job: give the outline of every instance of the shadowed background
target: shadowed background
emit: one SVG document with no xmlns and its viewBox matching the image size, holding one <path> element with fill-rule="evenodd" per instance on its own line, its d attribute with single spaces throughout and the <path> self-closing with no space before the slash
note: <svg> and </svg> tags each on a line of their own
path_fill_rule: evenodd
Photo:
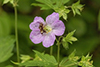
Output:
<svg viewBox="0 0 100 67">
<path fill-rule="evenodd" d="M 75 35 L 74 35 L 78 40 L 79 41 L 75 42 L 71 45 L 70 43 L 69 48 L 67 51 L 61 46 L 61 58 L 62 58 L 69 55 L 75 48 L 77 50 L 76 55 L 82 56 L 80 55 L 86 55 L 87 53 L 91 53 L 89 54 L 93 55 L 92 59 L 94 62 L 94 66 L 96 67 L 100 67 L 100 29 L 98 29 L 98 19 L 100 4 L 100 0 L 80 0 L 81 2 L 81 4 L 85 4 L 83 11 L 80 13 L 83 15 L 79 16 L 80 15 L 73 16 L 72 12 L 71 11 L 68 15 L 68 20 L 66 21 L 61 18 L 64 23 L 66 27 L 65 35 L 69 32 L 74 30 L 75 28 L 76 30 Z M 29 37 L 31 30 L 29 28 L 29 24 L 33 21 L 35 16 L 40 16 L 44 18 L 44 19 L 54 11 L 52 10 L 40 10 L 40 7 L 31 6 L 32 3 L 36 1 L 32 0 L 19 0 L 18 7 L 18 34 L 19 42 L 20 54 L 24 54 L 33 56 L 34 54 L 33 49 L 42 52 L 49 53 L 49 49 L 51 48 L 46 48 L 42 46 L 42 43 L 38 44 L 33 44 L 29 38 Z M 10 36 L 11 35 L 15 35 L 14 31 L 14 10 L 11 4 L 10 3 L 3 5 L 2 4 L 3 0 L 0 0 L 0 37 Z M 1 63 L 0 62 L 0 67 L 5 67 L 7 65 L 12 64 L 9 60 L 17 61 L 16 60 L 16 48 L 14 47 L 13 51 L 14 55 L 6 61 Z M 53 53 L 56 58 L 56 51 L 57 47 L 58 46 L 54 45 L 54 51 Z M 72 0 L 68 3 L 69 5 L 71 4 L 77 1 L 78 0 Z"/>
</svg>

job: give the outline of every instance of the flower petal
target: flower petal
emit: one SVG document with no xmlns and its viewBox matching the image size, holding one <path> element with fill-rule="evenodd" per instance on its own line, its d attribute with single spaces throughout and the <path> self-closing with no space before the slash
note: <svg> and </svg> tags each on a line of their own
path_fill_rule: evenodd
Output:
<svg viewBox="0 0 100 67">
<path fill-rule="evenodd" d="M 59 36 L 63 35 L 65 30 L 65 26 L 63 22 L 60 20 L 56 21 L 52 24 L 52 30 L 55 35 Z"/>
<path fill-rule="evenodd" d="M 53 45 L 56 37 L 55 36 L 54 34 L 50 34 L 46 35 L 43 41 L 43 46 L 45 47 L 49 47 Z"/>
<path fill-rule="evenodd" d="M 33 30 L 39 29 L 39 25 L 41 24 L 37 23 L 31 23 L 30 25 L 30 29 Z"/>
<path fill-rule="evenodd" d="M 39 27 L 40 22 L 41 23 L 45 24 L 44 20 L 40 17 L 35 17 L 34 20 L 29 26 L 31 30 L 38 29 Z"/>
<path fill-rule="evenodd" d="M 42 42 L 44 38 L 44 36 L 42 36 L 41 32 L 40 34 L 40 30 L 32 30 L 31 35 L 30 33 L 30 38 L 33 43 L 37 44 Z"/>
<path fill-rule="evenodd" d="M 59 14 L 54 12 L 50 15 L 48 17 L 47 15 L 46 22 L 47 24 L 51 24 L 55 21 L 59 20 Z"/>
</svg>

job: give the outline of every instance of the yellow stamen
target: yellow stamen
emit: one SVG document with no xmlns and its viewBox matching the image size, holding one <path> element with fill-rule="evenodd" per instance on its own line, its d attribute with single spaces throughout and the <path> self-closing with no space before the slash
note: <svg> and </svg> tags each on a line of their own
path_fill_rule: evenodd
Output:
<svg viewBox="0 0 100 67">
<path fill-rule="evenodd" d="M 52 31 L 52 28 L 49 26 L 45 26 L 44 29 L 45 30 L 47 34 L 51 31 Z"/>
</svg>

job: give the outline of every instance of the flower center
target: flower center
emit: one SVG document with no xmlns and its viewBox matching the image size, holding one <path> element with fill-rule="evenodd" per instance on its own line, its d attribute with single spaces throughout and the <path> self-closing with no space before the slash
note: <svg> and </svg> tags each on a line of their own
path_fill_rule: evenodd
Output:
<svg viewBox="0 0 100 67">
<path fill-rule="evenodd" d="M 41 22 L 39 26 L 39 27 L 41 34 L 46 33 L 46 34 L 50 32 L 51 30 L 52 32 L 52 28 L 48 25 L 43 25 Z"/>
<path fill-rule="evenodd" d="M 47 32 L 45 33 L 48 33 L 53 30 L 52 29 L 50 26 L 46 25 L 43 29 Z"/>
</svg>

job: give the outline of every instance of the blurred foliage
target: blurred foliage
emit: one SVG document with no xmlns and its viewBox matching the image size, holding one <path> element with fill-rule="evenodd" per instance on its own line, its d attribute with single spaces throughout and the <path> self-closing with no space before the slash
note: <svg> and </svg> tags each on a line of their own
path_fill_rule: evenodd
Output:
<svg viewBox="0 0 100 67">
<path fill-rule="evenodd" d="M 100 16 L 100 11 L 99 9 L 98 20 L 98 28 L 100 31 L 100 18 L 99 20 Z"/>
<path fill-rule="evenodd" d="M 77 67 L 78 61 L 80 58 L 79 56 L 75 56 L 76 50 L 74 50 L 69 56 L 64 58 L 60 63 L 60 66 L 63 67 Z"/>
<path fill-rule="evenodd" d="M 81 15 L 80 11 L 82 11 L 84 5 L 82 5 L 80 4 L 80 0 L 77 2 L 76 3 L 72 4 L 72 7 L 71 7 L 74 15 L 78 14 L 78 15 Z M 80 11 L 79 11 L 80 10 Z"/>
<path fill-rule="evenodd" d="M 86 57 L 84 56 L 81 57 L 81 61 L 80 59 L 79 61 L 80 57 L 79 56 L 75 56 L 76 52 L 76 50 L 73 51 L 69 56 L 64 58 L 60 63 L 59 66 L 58 65 L 58 64 L 54 56 L 47 54 L 41 53 L 35 50 L 33 51 L 36 53 L 35 58 L 31 57 L 28 55 L 22 55 L 21 60 L 23 61 L 20 63 L 13 62 L 14 64 L 27 67 L 30 66 L 39 66 L 48 67 L 78 67 L 78 65 L 84 67 L 95 67 L 93 65 L 93 61 L 91 61 L 92 56 L 89 56 L 89 54 L 86 55 Z"/>
<path fill-rule="evenodd" d="M 54 57 L 54 56 L 42 53 L 39 52 L 34 50 L 34 51 L 36 54 L 34 60 L 26 61 L 19 64 L 21 66 L 37 66 L 50 67 L 56 67 L 58 63 L 57 62 L 55 58 Z M 23 60 L 24 60 L 24 59 L 23 58 Z"/>
<path fill-rule="evenodd" d="M 85 4 L 85 6 L 81 14 L 81 16 L 77 15 L 73 17 L 72 13 L 69 13 L 68 15 L 68 19 L 67 21 L 63 20 L 63 21 L 65 24 L 66 28 L 65 35 L 69 32 L 73 30 L 76 30 L 75 35 L 76 38 L 77 36 L 78 41 L 74 42 L 73 45 L 69 45 L 69 49 L 67 51 L 61 47 L 61 58 L 65 56 L 70 54 L 75 48 L 76 50 L 76 55 L 82 56 L 80 55 L 86 55 L 88 53 L 92 54 L 93 56 L 92 58 L 94 62 L 93 62 L 95 67 L 100 67 L 100 35 L 100 30 L 98 28 L 100 22 L 97 20 L 100 20 L 98 13 L 99 14 L 100 6 L 100 0 L 80 0 L 80 3 Z M 33 57 L 33 53 L 34 54 L 32 51 L 33 49 L 39 51 L 46 51 L 44 52 L 49 53 L 49 49 L 45 48 L 41 44 L 34 44 L 30 41 L 29 36 L 29 35 L 31 31 L 29 28 L 29 24 L 33 21 L 34 17 L 37 16 L 37 15 L 42 17 L 45 18 L 45 17 L 53 12 L 53 10 L 40 10 L 40 7 L 31 6 L 31 3 L 36 3 L 36 1 L 34 0 L 19 0 L 18 5 L 18 33 L 19 37 L 20 53 L 25 55 L 25 54 L 29 55 Z M 12 5 L 10 3 L 3 5 L 2 6 L 3 0 L 0 0 L 0 40 L 2 37 L 5 38 L 8 36 L 15 35 L 14 30 L 14 11 Z M 9 61 L 9 60 L 13 60 L 16 61 L 16 49 L 14 46 L 13 52 L 14 54 L 11 58 L 9 55 L 9 58 L 10 59 L 4 62 L 0 63 L 0 67 L 13 67 L 11 61 Z M 66 5 L 70 5 L 77 2 L 77 0 L 70 0 Z M 53 53 L 56 57 L 55 53 L 57 48 L 56 49 L 56 45 L 54 45 L 54 53 Z M 10 40 L 6 42 L 10 42 Z M 10 47 L 5 47 L 7 48 L 11 47 L 9 46 Z M 14 43 L 10 44 L 11 45 Z M 6 54 L 9 52 L 5 53 Z M 1 44 L 0 46 L 1 48 Z M 0 52 L 1 54 L 1 50 Z M 16 67 L 15 65 L 14 67 Z"/>
<path fill-rule="evenodd" d="M 13 0 L 4 0 L 3 3 L 3 4 L 7 4 L 9 1 L 12 5 L 13 4 Z"/>
<path fill-rule="evenodd" d="M 40 6 L 41 8 L 41 10 L 45 10 L 52 9 L 56 12 L 59 13 L 59 17 L 63 16 L 62 17 L 66 20 L 67 20 L 67 15 L 70 11 L 69 7 L 70 8 L 71 8 L 75 17 L 76 14 L 81 15 L 80 11 L 82 11 L 84 5 L 80 4 L 80 0 L 79 0 L 75 3 L 72 4 L 72 6 L 67 5 L 63 5 L 69 2 L 71 0 L 58 0 L 60 1 L 56 0 L 35 0 L 40 3 L 32 3 L 33 6 Z"/>
<path fill-rule="evenodd" d="M 6 36 L 8 37 L 0 37 L 0 63 L 4 62 L 5 61 L 14 54 L 12 52 L 13 49 L 15 40 L 14 37 L 10 36 Z"/>
<path fill-rule="evenodd" d="M 2 36 L 6 36 L 10 34 L 11 30 L 11 25 L 9 24 L 12 24 L 7 22 L 10 22 L 10 18 L 8 17 L 7 13 L 3 11 L 0 9 L 0 12 L 3 12 L 1 13 L 0 14 L 0 38 Z M 5 20 L 5 18 L 6 18 L 6 19 Z"/>
<path fill-rule="evenodd" d="M 79 66 L 86 67 L 95 67 L 91 64 L 94 62 L 90 60 L 92 56 L 88 56 L 90 55 L 88 53 L 85 58 L 85 56 L 82 56 L 80 63 L 79 61 Z"/>
</svg>

